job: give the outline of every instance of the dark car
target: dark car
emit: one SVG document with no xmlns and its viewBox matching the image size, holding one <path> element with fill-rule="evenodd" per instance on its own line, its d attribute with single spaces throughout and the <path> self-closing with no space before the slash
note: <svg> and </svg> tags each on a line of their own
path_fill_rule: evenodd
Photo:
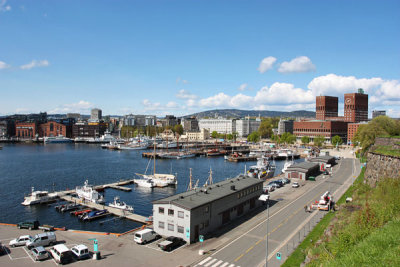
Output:
<svg viewBox="0 0 400 267">
<path fill-rule="evenodd" d="M 279 188 L 284 186 L 284 183 L 281 181 L 277 180 L 271 182 L 274 183 L 278 185 L 278 189 Z"/>
<path fill-rule="evenodd" d="M 1 241 L 0 243 L 0 255 L 6 254 L 6 247 L 2 245 Z"/>
<path fill-rule="evenodd" d="M 39 225 L 39 221 L 35 220 L 36 221 L 27 221 L 18 223 L 17 226 L 20 229 L 30 229 L 28 230 L 38 229 Z"/>
<path fill-rule="evenodd" d="M 182 238 L 170 236 L 166 240 L 159 243 L 158 246 L 162 250 L 166 251 L 170 251 L 186 243 Z"/>
</svg>

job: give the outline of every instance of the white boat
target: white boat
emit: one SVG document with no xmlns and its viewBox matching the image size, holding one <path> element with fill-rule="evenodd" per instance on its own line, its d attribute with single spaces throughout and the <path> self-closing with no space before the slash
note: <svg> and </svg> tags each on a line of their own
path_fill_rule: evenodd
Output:
<svg viewBox="0 0 400 267">
<path fill-rule="evenodd" d="M 61 135 L 54 137 L 52 136 L 48 137 L 44 137 L 43 139 L 45 144 L 46 143 L 68 143 L 72 142 L 72 140 Z"/>
<path fill-rule="evenodd" d="M 114 197 L 114 199 L 113 203 L 109 203 L 109 205 L 108 206 L 124 210 L 133 212 L 133 207 L 120 200 L 119 196 L 115 196 L 117 197 Z"/>
<path fill-rule="evenodd" d="M 148 143 L 146 142 L 131 142 L 127 144 L 120 144 L 118 145 L 118 149 L 123 150 L 143 150 L 148 148 Z"/>
<path fill-rule="evenodd" d="M 191 158 L 196 156 L 196 154 L 194 153 L 181 151 L 179 152 L 172 152 L 159 154 L 160 159 L 161 158 L 168 159 L 178 159 Z"/>
<path fill-rule="evenodd" d="M 91 143 L 106 143 L 115 142 L 121 144 L 123 144 L 125 141 L 123 139 L 115 138 L 110 132 L 106 131 L 101 137 L 98 137 L 90 139 L 86 142 Z"/>
<path fill-rule="evenodd" d="M 133 180 L 135 184 L 136 184 L 140 187 L 152 188 L 156 186 L 155 185 L 154 182 L 150 179 L 135 179 Z"/>
<path fill-rule="evenodd" d="M 104 203 L 104 198 L 100 193 L 95 190 L 93 186 L 88 184 L 88 180 L 86 180 L 84 184 L 84 186 L 80 186 L 76 187 L 76 193 L 80 199 L 84 199 L 83 200 L 95 203 L 102 204 Z"/>
<path fill-rule="evenodd" d="M 250 168 L 247 172 L 247 175 L 254 178 L 262 179 L 266 179 L 271 178 L 274 176 L 276 167 L 274 164 L 270 164 L 267 158 L 259 158 L 257 162 L 257 165 L 250 166 Z"/>
<path fill-rule="evenodd" d="M 292 161 L 286 161 L 284 164 L 284 166 L 282 170 L 282 173 L 285 173 L 289 167 L 293 165 L 295 163 Z"/>
<path fill-rule="evenodd" d="M 162 142 L 162 143 L 157 145 L 157 148 L 162 149 L 173 148 L 177 148 L 178 144 L 177 146 L 177 142 L 173 141 L 174 142 L 164 142 L 166 141 Z"/>
<path fill-rule="evenodd" d="M 31 188 L 31 193 L 23 199 L 25 200 L 21 204 L 26 206 L 30 205 L 46 203 L 50 202 L 54 200 L 58 197 L 57 193 L 50 193 L 47 191 L 36 191 L 35 192 L 34 187 Z"/>
</svg>

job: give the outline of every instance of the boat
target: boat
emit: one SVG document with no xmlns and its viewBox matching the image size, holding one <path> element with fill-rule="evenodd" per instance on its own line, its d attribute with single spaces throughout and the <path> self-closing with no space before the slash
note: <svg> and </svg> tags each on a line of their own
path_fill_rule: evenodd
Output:
<svg viewBox="0 0 400 267">
<path fill-rule="evenodd" d="M 76 193 L 80 199 L 85 200 L 83 201 L 95 202 L 93 203 L 103 204 L 104 202 L 104 198 L 100 193 L 95 190 L 93 186 L 88 184 L 88 180 L 86 180 L 84 184 L 84 186 L 80 186 L 76 187 Z"/>
<path fill-rule="evenodd" d="M 224 154 L 223 152 L 217 149 L 211 149 L 206 152 L 207 157 L 213 157 L 220 156 Z"/>
<path fill-rule="evenodd" d="M 78 204 L 66 204 L 68 205 L 63 205 L 57 209 L 57 211 L 62 212 L 64 212 L 76 210 L 82 207 Z"/>
<path fill-rule="evenodd" d="M 282 169 L 282 173 L 285 173 L 289 167 L 293 165 L 295 163 L 292 161 L 286 161 L 284 164 L 283 168 Z"/>
<path fill-rule="evenodd" d="M 70 214 L 76 216 L 86 213 L 90 213 L 88 212 L 92 211 L 92 209 L 85 208 L 80 210 L 75 211 L 71 211 Z"/>
<path fill-rule="evenodd" d="M 133 212 L 133 207 L 120 200 L 120 199 L 117 195 L 115 198 L 114 196 L 114 200 L 113 203 L 109 203 L 109 205 L 108 206 L 124 210 Z"/>
<path fill-rule="evenodd" d="M 88 221 L 100 218 L 108 215 L 109 214 L 107 210 L 105 208 L 104 210 L 92 211 L 87 213 L 85 216 L 81 217 L 81 220 L 84 221 Z"/>
<path fill-rule="evenodd" d="M 247 172 L 247 175 L 251 177 L 261 179 L 265 179 L 272 178 L 274 175 L 276 167 L 274 164 L 270 164 L 270 163 L 267 158 L 259 158 L 257 162 L 257 165 L 250 166 L 250 168 Z"/>
<path fill-rule="evenodd" d="M 119 149 L 119 145 L 118 143 L 114 141 L 110 141 L 110 142 L 106 144 L 102 144 L 101 147 L 107 149 L 113 150 L 117 150 Z"/>
<path fill-rule="evenodd" d="M 133 180 L 135 184 L 136 184 L 140 187 L 144 187 L 151 188 L 155 187 L 155 186 L 154 182 L 150 179 L 145 179 L 139 178 L 141 179 L 135 179 Z"/>
<path fill-rule="evenodd" d="M 25 197 L 23 202 L 20 204 L 27 206 L 37 204 L 48 203 L 54 201 L 58 197 L 57 193 L 50 193 L 47 191 L 36 191 L 35 192 L 34 187 L 31 188 L 31 193 L 27 196 Z"/>
<path fill-rule="evenodd" d="M 43 140 L 45 144 L 52 143 L 69 143 L 73 141 L 69 138 L 67 138 L 61 135 L 54 137 L 52 136 L 48 137 L 44 137 Z"/>
<path fill-rule="evenodd" d="M 111 142 L 115 142 L 121 144 L 123 144 L 125 142 L 123 139 L 115 138 L 114 135 L 113 137 L 109 131 L 107 131 L 100 137 L 93 138 L 88 140 L 87 143 L 101 143 L 106 144 Z"/>
<path fill-rule="evenodd" d="M 178 147 L 177 142 L 166 142 L 168 141 L 164 142 L 166 141 L 162 142 L 162 143 L 157 145 L 157 148 L 161 149 L 165 149 L 176 148 Z"/>
<path fill-rule="evenodd" d="M 178 159 L 191 158 L 196 156 L 196 154 L 188 151 L 180 151 L 178 152 L 174 152 L 162 153 L 158 155 L 160 158 L 167 159 Z"/>
</svg>

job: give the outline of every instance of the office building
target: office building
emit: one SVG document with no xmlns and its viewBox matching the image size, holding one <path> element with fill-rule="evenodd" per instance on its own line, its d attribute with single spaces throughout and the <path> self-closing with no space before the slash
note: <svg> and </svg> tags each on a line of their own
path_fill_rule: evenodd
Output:
<svg viewBox="0 0 400 267">
<path fill-rule="evenodd" d="M 372 119 L 373 119 L 379 116 L 386 116 L 386 111 L 384 110 L 373 110 L 372 113 Z"/>
<path fill-rule="evenodd" d="M 235 120 L 236 124 L 235 128 L 236 128 L 235 132 L 237 133 L 238 137 L 246 137 L 250 134 L 258 130 L 260 126 L 261 122 L 261 120 L 260 118 L 254 119 L 250 119 L 249 117 L 245 117 L 247 118 Z"/>
<path fill-rule="evenodd" d="M 229 119 L 219 118 L 217 119 L 200 119 L 199 122 L 199 126 L 200 130 L 202 129 L 206 129 L 211 133 L 215 131 L 218 133 L 223 134 L 231 134 L 235 132 L 236 132 L 236 120 L 234 119 Z"/>
<path fill-rule="evenodd" d="M 91 110 L 91 111 L 90 121 L 97 121 L 97 122 L 101 120 L 102 120 L 102 110 L 100 109 L 95 108 Z"/>
</svg>

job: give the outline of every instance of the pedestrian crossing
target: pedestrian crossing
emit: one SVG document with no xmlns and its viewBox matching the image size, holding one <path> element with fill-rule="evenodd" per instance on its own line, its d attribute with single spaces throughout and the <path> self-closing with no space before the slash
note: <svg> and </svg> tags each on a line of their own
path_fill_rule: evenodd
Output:
<svg viewBox="0 0 400 267">
<path fill-rule="evenodd" d="M 235 265 L 228 262 L 225 262 L 221 260 L 215 259 L 217 258 L 208 257 L 200 262 L 196 265 L 195 266 L 213 267 L 241 267 L 236 265 Z"/>
</svg>

